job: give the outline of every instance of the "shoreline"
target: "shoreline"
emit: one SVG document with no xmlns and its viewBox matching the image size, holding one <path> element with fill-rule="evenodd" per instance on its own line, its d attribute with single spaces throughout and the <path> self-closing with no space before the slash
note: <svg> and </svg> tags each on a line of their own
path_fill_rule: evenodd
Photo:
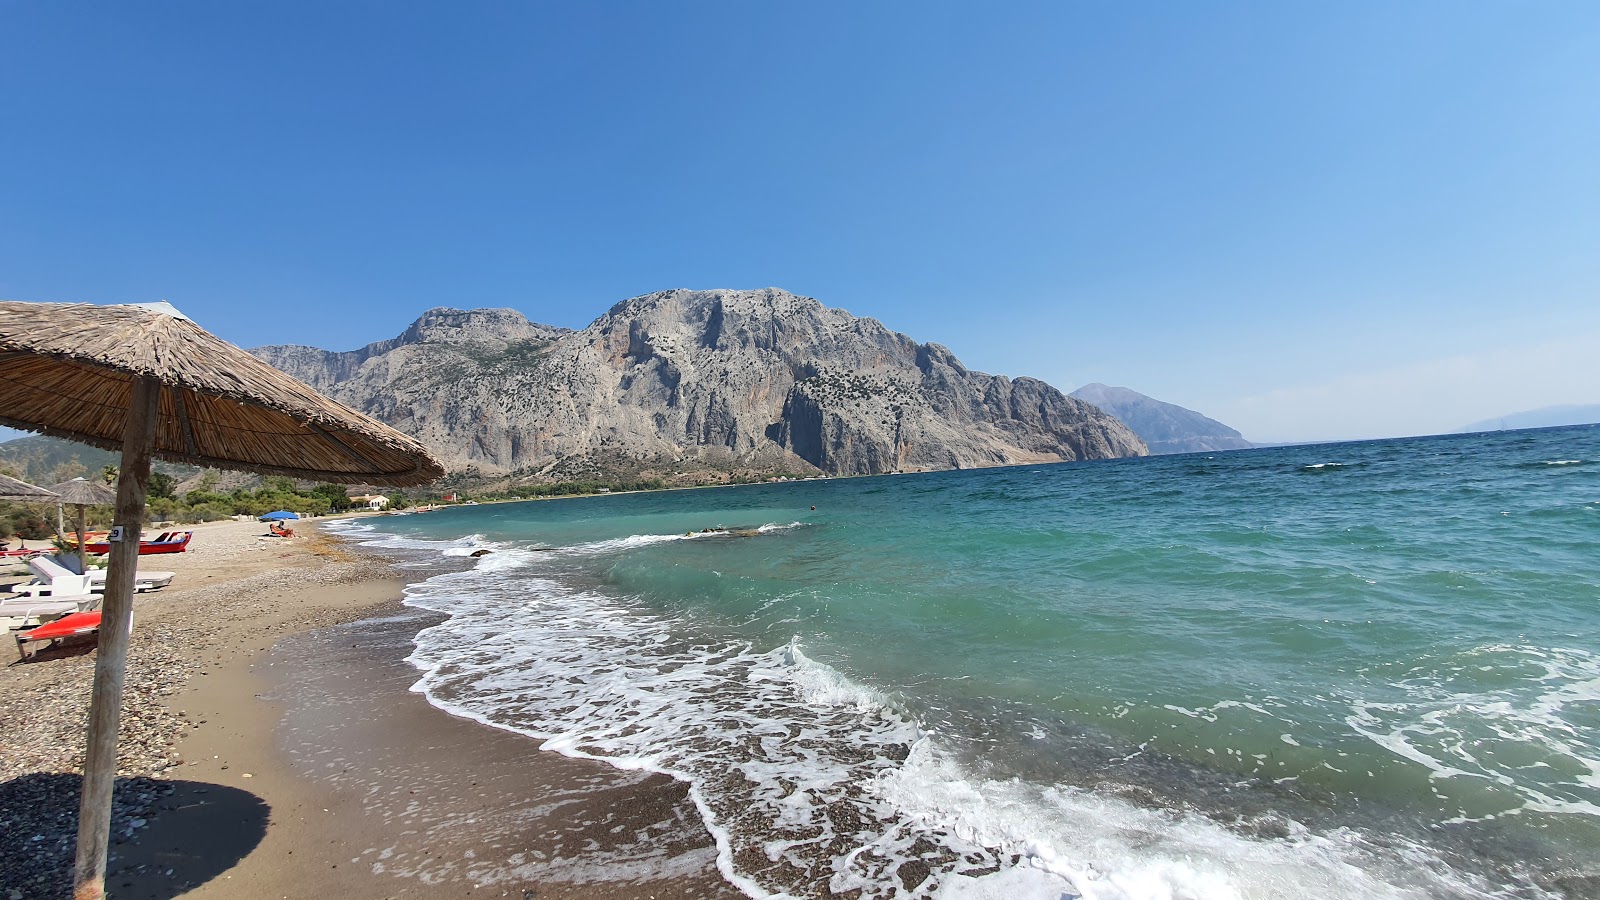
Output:
<svg viewBox="0 0 1600 900">
<path fill-rule="evenodd" d="M 119 751 L 119 773 L 107 891 L 110 898 L 236 897 L 248 900 L 338 893 L 346 898 L 527 896 L 585 898 L 743 897 L 717 873 L 713 843 L 680 782 L 542 751 L 537 741 L 445 713 L 408 689 L 418 673 L 404 659 L 427 614 L 400 604 L 406 578 L 384 557 L 357 550 L 306 521 L 303 536 L 291 541 L 264 537 L 259 522 L 224 522 L 198 526 L 190 552 L 142 559 L 144 566 L 179 572 L 171 588 L 138 596 Z M 95 656 L 90 648 L 67 648 L 0 669 L 0 713 L 18 725 L 0 741 L 0 861 L 0 882 L 18 898 L 69 897 L 83 719 Z M 332 778 L 315 762 L 332 754 L 348 760 Z"/>
</svg>

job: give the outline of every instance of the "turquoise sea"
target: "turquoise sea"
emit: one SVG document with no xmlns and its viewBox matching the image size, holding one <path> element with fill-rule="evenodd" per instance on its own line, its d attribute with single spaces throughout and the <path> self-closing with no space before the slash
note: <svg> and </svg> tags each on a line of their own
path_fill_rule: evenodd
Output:
<svg viewBox="0 0 1600 900">
<path fill-rule="evenodd" d="M 722 873 L 752 896 L 1091 898 L 1600 897 L 1600 427 L 1580 427 L 451 508 L 344 525 L 347 536 L 410 554 L 485 555 L 410 586 L 407 602 L 450 616 L 414 639 L 419 690 L 441 708 L 543 739 L 543 749 L 681 777 L 719 844 Z"/>
</svg>

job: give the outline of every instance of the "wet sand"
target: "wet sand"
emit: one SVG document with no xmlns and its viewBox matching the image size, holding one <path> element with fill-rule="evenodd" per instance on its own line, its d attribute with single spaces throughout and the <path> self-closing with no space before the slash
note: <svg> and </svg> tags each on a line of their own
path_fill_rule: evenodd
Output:
<svg viewBox="0 0 1600 900">
<path fill-rule="evenodd" d="M 197 532 L 193 552 L 162 558 L 159 568 L 181 572 L 174 586 L 136 603 L 135 660 L 141 631 L 194 670 L 154 695 L 151 712 L 135 703 L 133 728 L 148 717 L 163 759 L 152 766 L 124 765 L 125 774 L 154 774 L 155 799 L 138 809 L 113 849 L 107 893 L 114 898 L 432 897 L 731 898 L 742 896 L 717 874 L 713 845 L 682 785 L 664 776 L 632 773 L 539 750 L 537 741 L 447 715 L 408 690 L 417 673 L 404 660 L 415 632 L 438 618 L 399 605 L 403 582 L 386 563 L 353 555 L 302 525 L 302 538 L 279 542 L 254 523 L 224 523 Z M 0 672 L 0 692 L 14 682 L 81 690 L 92 653 L 80 650 Z M 60 778 L 50 802 L 65 804 L 75 783 L 71 758 L 34 760 L 5 786 Z M 67 878 L 53 878 L 20 896 L 58 897 Z M 36 850 L 36 863 L 60 867 L 61 857 Z"/>
</svg>

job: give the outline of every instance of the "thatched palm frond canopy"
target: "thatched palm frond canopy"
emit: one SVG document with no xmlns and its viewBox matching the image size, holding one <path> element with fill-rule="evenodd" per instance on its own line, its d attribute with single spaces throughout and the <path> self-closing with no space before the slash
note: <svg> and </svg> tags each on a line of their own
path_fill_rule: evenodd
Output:
<svg viewBox="0 0 1600 900">
<path fill-rule="evenodd" d="M 57 494 L 50 490 L 40 487 L 0 474 L 0 500 L 56 503 L 61 502 Z"/>
<path fill-rule="evenodd" d="M 0 301 L 0 364 L 4 389 L 0 394 L 0 423 L 114 450 L 121 449 L 135 378 L 151 378 L 162 385 L 154 456 L 172 461 L 334 482 L 408 486 L 430 483 L 443 475 L 442 467 L 413 439 L 322 396 L 309 387 L 210 334 L 171 309 Z"/>
<path fill-rule="evenodd" d="M 59 498 L 54 502 L 72 505 L 93 506 L 114 504 L 116 497 L 116 491 L 104 483 L 88 481 L 80 477 L 55 485 L 51 489 Z"/>
<path fill-rule="evenodd" d="M 77 509 L 76 523 L 78 573 L 87 572 L 87 547 L 85 521 L 85 507 L 115 504 L 117 492 L 104 483 L 97 481 L 92 482 L 79 477 L 53 486 L 51 490 L 57 494 L 60 503 L 74 505 Z"/>
</svg>

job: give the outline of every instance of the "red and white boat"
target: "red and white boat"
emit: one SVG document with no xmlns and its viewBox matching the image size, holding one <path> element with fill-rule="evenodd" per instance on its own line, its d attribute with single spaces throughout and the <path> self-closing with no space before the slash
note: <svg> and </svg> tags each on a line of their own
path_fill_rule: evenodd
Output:
<svg viewBox="0 0 1600 900">
<path fill-rule="evenodd" d="M 152 541 L 140 540 L 139 555 L 185 552 L 193 532 L 167 532 Z M 85 549 L 88 553 L 99 554 L 110 553 L 110 544 L 105 541 L 86 543 Z"/>
</svg>

